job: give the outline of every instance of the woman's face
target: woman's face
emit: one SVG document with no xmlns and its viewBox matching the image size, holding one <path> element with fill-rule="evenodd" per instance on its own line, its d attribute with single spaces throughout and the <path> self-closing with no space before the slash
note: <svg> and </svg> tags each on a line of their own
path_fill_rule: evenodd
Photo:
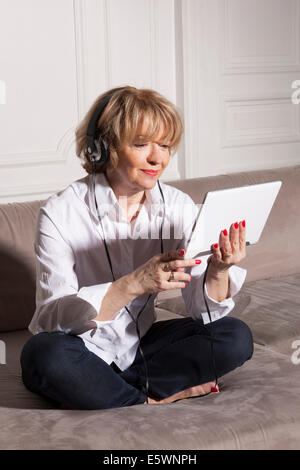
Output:
<svg viewBox="0 0 300 470">
<path fill-rule="evenodd" d="M 143 127 L 136 138 L 133 142 L 122 145 L 118 152 L 119 162 L 116 169 L 111 166 L 107 168 L 107 175 L 112 183 L 120 185 L 119 190 L 131 193 L 153 188 L 169 162 L 170 156 L 170 150 L 167 142 L 163 138 L 163 131 L 150 140 L 145 138 L 143 132 Z M 147 174 L 144 170 L 151 170 L 152 174 Z"/>
</svg>

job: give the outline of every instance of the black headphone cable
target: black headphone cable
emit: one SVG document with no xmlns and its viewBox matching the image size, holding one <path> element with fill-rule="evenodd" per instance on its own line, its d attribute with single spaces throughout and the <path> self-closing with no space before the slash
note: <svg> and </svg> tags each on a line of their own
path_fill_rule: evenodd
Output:
<svg viewBox="0 0 300 470">
<path fill-rule="evenodd" d="M 140 333 L 138 325 L 138 320 L 140 315 L 144 310 L 152 294 L 149 295 L 144 305 L 140 310 L 137 316 L 137 319 L 135 320 L 126 305 L 124 306 L 127 311 L 132 319 L 135 323 L 138 336 L 139 340 L 139 349 L 145 366 L 146 380 L 146 389 L 145 393 L 147 398 L 147 403 L 148 405 L 149 383 L 149 378 L 147 365 L 146 360 L 144 354 L 140 345 L 141 341 Z M 99 220 L 101 224 L 103 235 L 104 233 L 101 218 L 99 214 L 98 206 L 96 197 L 95 188 L 95 165 L 92 161 L 92 166 L 93 188 L 96 208 Z M 111 260 L 106 242 L 105 237 L 103 239 L 108 261 L 110 266 L 111 271 L 113 280 L 114 281 L 116 280 L 113 271 Z M 163 254 L 162 228 L 163 222 L 160 227 L 161 254 Z M 164 205 L 165 203 L 163 193 L 161 189 L 160 183 L 158 180 L 158 185 L 163 199 Z"/>
<path fill-rule="evenodd" d="M 203 323 L 203 326 L 209 334 L 211 341 L 211 348 L 212 364 L 215 377 L 215 387 L 218 387 L 218 376 L 217 376 L 215 359 L 214 350 L 214 342 L 215 338 L 212 330 L 211 332 Z M 203 296 L 205 303 L 208 315 L 209 315 L 210 323 L 212 322 L 210 310 L 208 306 L 207 301 L 205 295 L 205 288 L 204 288 L 208 270 L 209 264 L 207 264 L 203 280 L 202 288 L 203 292 Z"/>
</svg>

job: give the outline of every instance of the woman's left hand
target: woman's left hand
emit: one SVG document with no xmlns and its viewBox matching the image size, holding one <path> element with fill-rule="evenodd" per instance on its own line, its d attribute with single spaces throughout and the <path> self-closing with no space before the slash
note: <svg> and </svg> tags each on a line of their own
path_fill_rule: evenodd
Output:
<svg viewBox="0 0 300 470">
<path fill-rule="evenodd" d="M 245 221 L 238 223 L 236 222 L 231 225 L 229 235 L 226 229 L 221 231 L 218 244 L 213 244 L 211 248 L 213 255 L 207 259 L 207 263 L 210 263 L 210 265 L 216 272 L 220 272 L 228 270 L 233 265 L 239 262 L 246 257 L 246 241 L 245 234 L 246 230 L 245 225 Z"/>
</svg>

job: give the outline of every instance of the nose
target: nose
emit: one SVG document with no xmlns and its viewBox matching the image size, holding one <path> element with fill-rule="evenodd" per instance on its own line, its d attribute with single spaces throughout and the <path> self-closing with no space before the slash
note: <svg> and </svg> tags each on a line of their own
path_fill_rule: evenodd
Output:
<svg viewBox="0 0 300 470">
<path fill-rule="evenodd" d="M 150 149 L 149 153 L 147 157 L 147 162 L 153 165 L 160 165 L 162 162 L 164 157 L 163 150 L 159 144 L 153 143 L 152 143 L 150 147 Z"/>
</svg>

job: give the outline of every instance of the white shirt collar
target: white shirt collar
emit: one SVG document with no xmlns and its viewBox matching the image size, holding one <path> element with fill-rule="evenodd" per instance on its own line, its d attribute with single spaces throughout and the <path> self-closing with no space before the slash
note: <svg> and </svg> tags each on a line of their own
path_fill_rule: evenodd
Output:
<svg viewBox="0 0 300 470">
<path fill-rule="evenodd" d="M 99 211 L 102 216 L 109 214 L 110 210 L 120 210 L 120 205 L 113 190 L 108 181 L 104 173 L 96 173 L 95 178 L 95 186 L 97 202 Z M 153 216 L 158 213 L 162 203 L 163 205 L 163 201 L 157 182 L 152 189 L 145 189 L 146 198 L 145 205 L 151 212 Z M 89 199 L 90 207 L 94 215 L 97 217 L 96 207 L 92 196 L 93 192 L 89 191 Z M 89 184 L 89 188 L 93 190 L 93 178 L 90 174 L 88 184 Z"/>
</svg>

